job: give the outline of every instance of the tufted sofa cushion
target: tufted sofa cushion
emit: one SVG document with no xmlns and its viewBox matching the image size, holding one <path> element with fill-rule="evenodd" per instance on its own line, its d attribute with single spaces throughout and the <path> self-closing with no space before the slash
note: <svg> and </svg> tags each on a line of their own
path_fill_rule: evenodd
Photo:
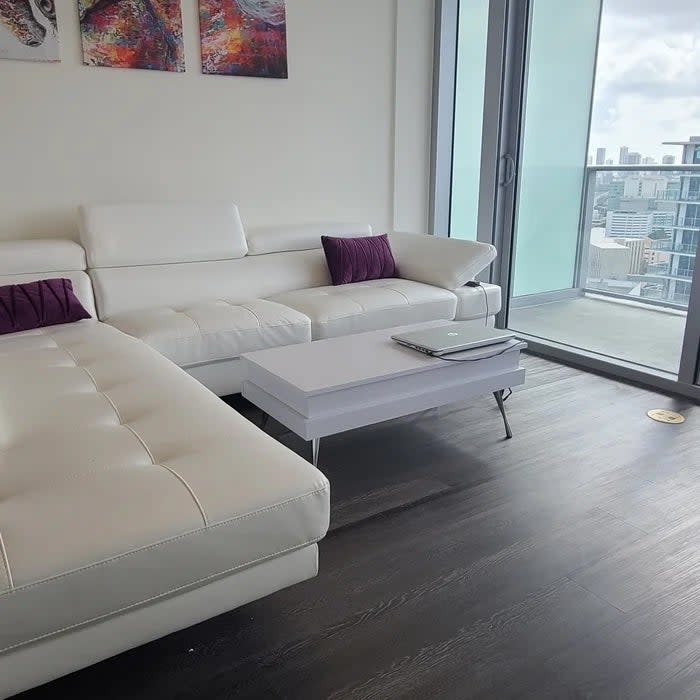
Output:
<svg viewBox="0 0 700 700">
<path fill-rule="evenodd" d="M 219 577 L 319 541 L 327 529 L 329 504 L 328 483 L 321 473 L 237 414 L 191 377 L 143 343 L 105 324 L 88 320 L 0 337 L 0 495 L 0 653 L 211 582 Z"/>
<path fill-rule="evenodd" d="M 188 367 L 207 362 L 236 358 L 242 353 L 267 348 L 311 341 L 311 323 L 308 317 L 294 310 L 270 301 L 256 300 L 240 304 L 233 304 L 223 300 L 213 300 L 178 309 L 163 307 L 119 314 L 109 318 L 107 322 L 128 334 L 139 338 L 182 367 Z"/>
<path fill-rule="evenodd" d="M 318 339 L 434 320 L 450 320 L 454 318 L 457 302 L 455 294 L 444 289 L 408 280 L 395 278 L 374 280 L 338 286 L 327 286 L 275 294 L 270 299 L 301 312 L 311 319 L 313 339 Z"/>
</svg>

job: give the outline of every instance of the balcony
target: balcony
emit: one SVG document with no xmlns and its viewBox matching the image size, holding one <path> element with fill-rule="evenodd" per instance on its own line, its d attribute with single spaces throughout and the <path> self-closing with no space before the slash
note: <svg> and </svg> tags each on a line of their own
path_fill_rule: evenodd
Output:
<svg viewBox="0 0 700 700">
<path fill-rule="evenodd" d="M 679 202 L 700 202 L 700 192 L 687 192 L 683 195 L 678 191 L 671 190 L 658 193 L 656 197 L 660 200 Z M 680 166 L 673 166 L 679 169 Z"/>
<path fill-rule="evenodd" d="M 685 325 L 685 313 L 664 307 L 630 303 L 614 297 L 604 296 L 591 292 L 584 292 L 579 298 L 557 301 L 512 309 L 510 315 L 510 327 L 516 331 L 574 348 L 583 348 L 596 354 L 621 360 L 646 368 L 656 369 L 673 374 L 678 372 Z M 684 301 L 687 306 L 688 300 L 686 296 Z"/>
<path fill-rule="evenodd" d="M 669 182 L 676 182 L 690 174 L 700 174 L 700 165 L 676 165 L 672 166 L 587 166 L 582 177 L 582 207 L 577 238 L 569 230 L 557 232 L 556 222 L 546 222 L 550 245 L 547 255 L 557 255 L 558 269 L 551 264 L 551 257 L 538 266 L 530 257 L 530 266 L 518 275 L 517 267 L 515 289 L 537 289 L 534 293 L 513 296 L 508 323 L 513 330 L 543 341 L 574 349 L 580 349 L 607 358 L 674 375 L 678 374 L 697 245 L 676 242 L 672 239 L 649 240 L 648 236 L 656 234 L 651 216 L 645 243 L 606 235 L 607 195 L 613 190 L 611 184 L 629 177 L 639 177 L 640 173 L 668 174 Z M 657 210 L 658 199 L 668 202 L 700 201 L 700 192 L 681 197 L 677 192 L 664 191 L 649 199 L 648 208 L 640 201 L 638 210 L 630 212 L 631 217 Z M 700 218 L 684 217 L 674 227 L 700 227 Z M 560 273 L 566 271 L 548 285 L 547 274 Z M 570 274 L 571 285 L 562 289 L 560 284 Z M 672 212 L 677 219 L 682 208 L 678 206 Z M 692 264 L 679 267 L 678 262 L 686 260 Z"/>
<path fill-rule="evenodd" d="M 675 243 L 671 240 L 663 239 L 665 240 L 657 240 L 652 242 L 651 249 L 654 250 L 670 252 L 674 253 L 691 255 L 695 256 L 698 249 L 698 244 L 685 244 Z"/>
<path fill-rule="evenodd" d="M 693 276 L 693 269 L 680 268 L 675 271 L 673 271 L 671 263 L 659 263 L 648 265 L 645 275 L 634 276 L 634 279 L 639 280 L 643 282 L 645 277 L 656 277 L 673 279 L 692 280 Z"/>
</svg>

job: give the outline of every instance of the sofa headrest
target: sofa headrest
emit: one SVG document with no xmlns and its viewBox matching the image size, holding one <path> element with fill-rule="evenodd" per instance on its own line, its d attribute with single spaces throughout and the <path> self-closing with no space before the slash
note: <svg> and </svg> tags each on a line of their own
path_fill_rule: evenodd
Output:
<svg viewBox="0 0 700 700">
<path fill-rule="evenodd" d="M 72 280 L 74 293 L 91 316 L 96 317 L 96 313 L 91 282 L 86 271 L 86 257 L 83 248 L 75 242 L 69 240 L 53 239 L 38 239 L 34 240 L 22 240 L 0 241 L 0 286 L 15 284 L 22 284 L 50 278 L 66 278 Z"/>
<path fill-rule="evenodd" d="M 253 228 L 247 230 L 248 254 L 253 255 L 292 251 L 309 250 L 321 248 L 321 235 L 327 235 L 341 237 L 351 237 L 372 236 L 372 227 L 368 224 L 350 223 L 335 223 L 321 223 Z"/>
<path fill-rule="evenodd" d="M 85 253 L 82 247 L 73 241 L 57 239 L 38 239 L 36 240 L 22 240 L 0 241 L 0 275 L 12 275 L 42 273 L 51 273 L 69 271 L 86 270 L 86 260 Z"/>
<path fill-rule="evenodd" d="M 114 267 L 221 260 L 245 257 L 248 247 L 237 206 L 231 203 L 144 203 L 129 204 L 88 205 L 80 207 L 80 234 L 90 268 Z"/>
</svg>

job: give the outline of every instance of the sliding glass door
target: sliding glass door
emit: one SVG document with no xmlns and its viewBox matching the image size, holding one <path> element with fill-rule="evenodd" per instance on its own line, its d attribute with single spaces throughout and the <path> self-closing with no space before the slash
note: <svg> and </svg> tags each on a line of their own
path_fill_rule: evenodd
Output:
<svg viewBox="0 0 700 700">
<path fill-rule="evenodd" d="M 441 37 L 453 36 L 454 64 L 444 66 L 453 77 L 449 141 L 449 197 L 434 199 L 448 225 L 435 233 L 492 242 L 499 248 L 499 259 L 490 278 L 504 289 L 504 308 L 499 321 L 527 339 L 539 351 L 699 397 L 700 291 L 695 261 L 700 241 L 700 135 L 700 76 L 693 68 L 700 40 L 700 15 L 690 0 L 652 0 L 642 5 L 624 0 L 443 0 L 438 6 L 453 8 L 452 27 L 440 26 Z"/>
<path fill-rule="evenodd" d="M 513 236 L 514 258 L 509 327 L 540 342 L 573 352 L 588 353 L 611 363 L 678 380 L 684 352 L 697 357 L 697 348 L 685 343 L 699 233 L 700 136 L 676 140 L 679 135 L 700 132 L 700 75 L 668 70 L 662 77 L 647 70 L 652 65 L 680 64 L 688 55 L 678 47 L 700 42 L 700 15 L 688 0 L 652 0 L 642 6 L 622 0 L 531 0 L 521 135 L 519 181 Z M 694 82 L 698 97 L 679 100 L 668 97 L 687 90 Z"/>
</svg>

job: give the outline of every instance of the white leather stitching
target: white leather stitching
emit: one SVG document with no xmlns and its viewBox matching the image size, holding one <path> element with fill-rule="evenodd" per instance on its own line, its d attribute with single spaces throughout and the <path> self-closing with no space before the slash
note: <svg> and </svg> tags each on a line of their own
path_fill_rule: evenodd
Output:
<svg viewBox="0 0 700 700">
<path fill-rule="evenodd" d="M 190 320 L 191 320 L 198 332 L 201 334 L 202 330 L 199 324 L 194 317 L 182 310 L 178 311 L 175 312 L 178 313 L 184 316 Z"/>
<path fill-rule="evenodd" d="M 3 567 L 5 571 L 8 584 L 10 590 L 14 589 L 13 579 L 10 566 L 9 559 L 2 535 L 0 532 L 0 560 L 3 564 Z"/>
<path fill-rule="evenodd" d="M 201 332 L 197 335 L 187 336 L 182 336 L 174 338 L 164 338 L 169 341 L 185 341 L 194 340 L 212 335 L 228 333 L 242 334 L 247 333 L 257 333 L 261 328 L 265 330 L 290 327 L 294 326 L 301 327 L 306 327 L 311 320 L 306 317 L 297 321 L 281 323 L 274 325 L 266 325 L 262 327 L 246 328 L 222 328 L 218 330 Z M 161 339 L 155 337 L 151 342 L 156 342 Z"/>
<path fill-rule="evenodd" d="M 59 629 L 38 636 L 0 649 L 0 654 L 14 649 L 78 627 L 85 626 L 106 618 L 147 604 L 185 589 L 193 588 L 208 581 L 231 574 L 241 569 L 267 560 L 276 558 L 284 554 L 300 549 L 318 542 L 320 538 L 313 538 L 304 542 L 244 563 L 223 571 L 210 575 L 129 605 Z"/>
<path fill-rule="evenodd" d="M 144 440 L 140 435 L 131 425 L 127 423 L 121 422 L 121 425 L 130 431 L 136 438 L 145 450 L 153 465 L 158 464 L 152 453 L 150 449 Z"/>
<path fill-rule="evenodd" d="M 147 454 L 154 466 L 160 466 L 176 477 L 181 484 L 185 487 L 198 509 L 203 520 L 205 528 L 208 524 L 208 518 L 201 502 L 190 485 L 181 475 L 171 468 L 157 462 L 154 456 L 146 442 L 134 428 L 128 423 L 124 422 L 117 407 L 109 396 L 104 392 L 100 390 L 96 380 L 90 371 L 85 367 L 79 364 L 74 355 L 68 350 L 60 346 L 72 360 L 76 366 L 84 371 L 89 377 L 95 388 L 96 392 L 104 396 L 114 411 L 121 426 L 129 430 L 139 442 Z"/>
<path fill-rule="evenodd" d="M 208 519 L 205 510 L 193 489 L 185 479 L 178 472 L 164 464 L 158 464 L 154 466 L 159 466 L 167 470 L 179 480 L 185 487 L 189 491 L 190 495 L 199 509 L 205 527 L 209 525 Z"/>
<path fill-rule="evenodd" d="M 14 589 L 15 593 L 37 587 L 53 581 L 59 580 L 68 576 L 120 560 L 141 552 L 156 549 L 160 546 L 202 533 L 206 531 L 225 526 L 237 521 L 242 520 L 283 507 L 291 503 L 328 491 L 329 485 L 327 482 L 323 487 L 307 493 L 240 515 L 235 516 L 226 520 L 163 540 L 107 559 L 35 582 L 22 585 Z M 8 593 L 4 592 L 0 594 L 0 599 Z"/>
<path fill-rule="evenodd" d="M 247 311 L 256 319 L 258 326 L 259 329 L 263 327 L 263 324 L 260 318 L 251 308 L 244 304 L 240 304 L 239 306 Z"/>
<path fill-rule="evenodd" d="M 408 305 L 411 305 L 411 302 L 409 298 L 406 294 L 399 290 L 393 287 L 387 286 L 383 288 L 393 291 L 403 297 Z"/>
</svg>

